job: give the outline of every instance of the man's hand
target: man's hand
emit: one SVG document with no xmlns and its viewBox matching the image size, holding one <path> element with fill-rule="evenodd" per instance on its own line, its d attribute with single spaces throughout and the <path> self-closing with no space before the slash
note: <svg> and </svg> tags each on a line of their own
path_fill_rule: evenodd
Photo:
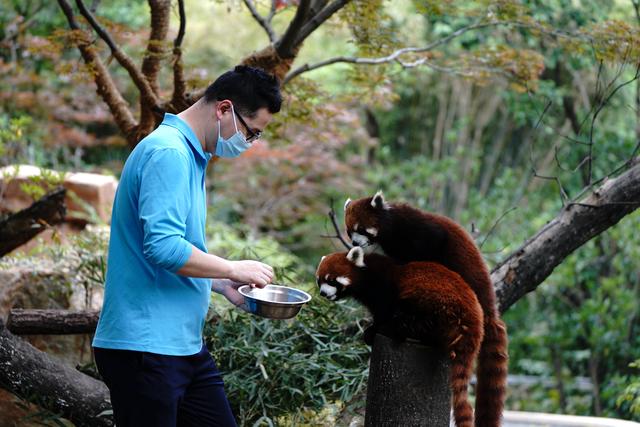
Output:
<svg viewBox="0 0 640 427">
<path fill-rule="evenodd" d="M 234 305 L 246 311 L 248 310 L 244 302 L 244 297 L 239 293 L 237 289 L 241 286 L 245 285 L 246 283 L 237 282 L 227 279 L 212 279 L 212 291 L 213 291 L 222 295 L 230 302 Z"/>
<path fill-rule="evenodd" d="M 242 261 L 229 261 L 230 270 L 227 277 L 236 283 L 253 284 L 261 288 L 272 282 L 274 276 L 274 272 L 272 267 L 261 262 L 249 260 L 244 260 Z"/>
</svg>

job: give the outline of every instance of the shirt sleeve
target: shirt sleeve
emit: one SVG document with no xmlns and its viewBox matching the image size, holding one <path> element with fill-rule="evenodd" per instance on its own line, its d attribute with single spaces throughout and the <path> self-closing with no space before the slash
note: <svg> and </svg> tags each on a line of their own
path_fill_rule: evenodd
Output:
<svg viewBox="0 0 640 427">
<path fill-rule="evenodd" d="M 150 157 L 142 166 L 139 173 L 140 185 L 138 204 L 139 219 L 143 228 L 143 254 L 150 263 L 175 273 L 187 262 L 191 254 L 192 244 L 185 239 L 186 222 L 191 206 L 189 178 L 192 172 L 188 158 L 178 150 L 171 148 L 162 148 L 153 152 Z"/>
</svg>

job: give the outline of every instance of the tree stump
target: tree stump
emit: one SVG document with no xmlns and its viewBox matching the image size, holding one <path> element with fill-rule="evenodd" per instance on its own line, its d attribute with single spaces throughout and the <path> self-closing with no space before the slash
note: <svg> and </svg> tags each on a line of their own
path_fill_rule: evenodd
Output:
<svg viewBox="0 0 640 427">
<path fill-rule="evenodd" d="M 426 426 L 431 427 L 450 427 L 451 395 L 449 381 L 449 361 L 446 355 L 435 348 L 409 342 L 396 344 L 388 337 L 378 334 L 375 338 L 371 356 L 368 382 L 365 419 L 365 427 L 395 427 L 399 426 L 408 427 Z"/>
</svg>

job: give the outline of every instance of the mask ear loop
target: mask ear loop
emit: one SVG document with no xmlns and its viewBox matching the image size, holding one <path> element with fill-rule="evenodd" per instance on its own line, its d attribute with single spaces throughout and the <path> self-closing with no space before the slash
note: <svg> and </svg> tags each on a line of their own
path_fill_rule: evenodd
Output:
<svg viewBox="0 0 640 427">
<path fill-rule="evenodd" d="M 238 133 L 238 128 L 237 126 L 235 114 L 233 104 L 231 106 L 232 112 L 232 116 L 236 133 Z"/>
</svg>

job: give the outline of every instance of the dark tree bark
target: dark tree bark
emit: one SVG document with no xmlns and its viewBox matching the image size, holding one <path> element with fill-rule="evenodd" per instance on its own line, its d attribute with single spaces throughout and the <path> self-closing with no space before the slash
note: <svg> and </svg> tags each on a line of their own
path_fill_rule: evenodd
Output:
<svg viewBox="0 0 640 427">
<path fill-rule="evenodd" d="M 24 335 L 35 334 L 39 335 L 46 334 L 58 335 L 73 334 L 90 334 L 95 332 L 100 312 L 98 311 L 79 311 L 57 310 L 27 309 L 11 309 L 6 326 L 11 333 L 19 335 Z"/>
<path fill-rule="evenodd" d="M 451 394 L 449 384 L 449 368 L 447 355 L 431 347 L 408 343 L 396 344 L 389 338 L 379 334 L 375 338 L 370 363 L 370 370 L 367 388 L 367 398 L 365 420 L 365 427 L 390 426 L 406 426 L 449 427 Z"/>
<path fill-rule="evenodd" d="M 186 22 L 183 0 L 178 1 L 180 24 L 178 34 L 174 42 L 173 55 L 174 90 L 170 100 L 161 101 L 158 75 L 166 50 L 164 44 L 168 33 L 171 15 L 171 5 L 169 0 L 148 0 L 150 11 L 150 36 L 141 68 L 123 50 L 82 0 L 75 0 L 76 8 L 94 32 L 86 31 L 78 22 L 74 10 L 68 0 L 57 0 L 74 35 L 74 41 L 80 52 L 85 63 L 90 67 L 98 94 L 108 106 L 117 125 L 132 148 L 156 127 L 165 112 L 178 113 L 197 101 L 204 93 L 203 89 L 188 94 L 186 87 L 182 59 L 181 43 L 185 32 Z M 245 4 L 256 20 L 267 32 L 272 42 L 262 49 L 244 58 L 240 63 L 262 68 L 283 81 L 305 40 L 322 24 L 352 0 L 301 0 L 294 17 L 281 37 L 277 38 L 270 24 L 276 10 L 267 17 L 260 16 L 251 0 L 245 0 Z M 96 39 L 93 32 L 107 45 L 113 58 L 124 68 L 139 92 L 140 113 L 137 120 L 131 107 L 125 100 L 96 49 Z"/>
<path fill-rule="evenodd" d="M 66 191 L 61 188 L 46 195 L 27 208 L 9 216 L 0 223 L 0 257 L 1 257 L 27 242 L 50 226 L 60 223 L 64 220 L 66 209 L 64 201 Z"/>
<path fill-rule="evenodd" d="M 22 339 L 11 334 L 0 320 L 0 385 L 7 390 L 30 401 L 71 421 L 78 427 L 86 427 L 109 426 L 114 425 L 109 415 L 98 416 L 110 408 L 108 389 L 104 384 L 62 363 L 56 359 L 38 350 Z"/>
<path fill-rule="evenodd" d="M 501 263 L 493 269 L 491 277 L 495 287 L 500 310 L 504 312 L 527 293 L 536 289 L 568 255 L 591 239 L 617 223 L 640 206 L 640 156 L 631 161 L 632 167 L 616 178 L 607 180 L 589 196 L 581 202 L 567 204 L 557 216 Z"/>
</svg>

